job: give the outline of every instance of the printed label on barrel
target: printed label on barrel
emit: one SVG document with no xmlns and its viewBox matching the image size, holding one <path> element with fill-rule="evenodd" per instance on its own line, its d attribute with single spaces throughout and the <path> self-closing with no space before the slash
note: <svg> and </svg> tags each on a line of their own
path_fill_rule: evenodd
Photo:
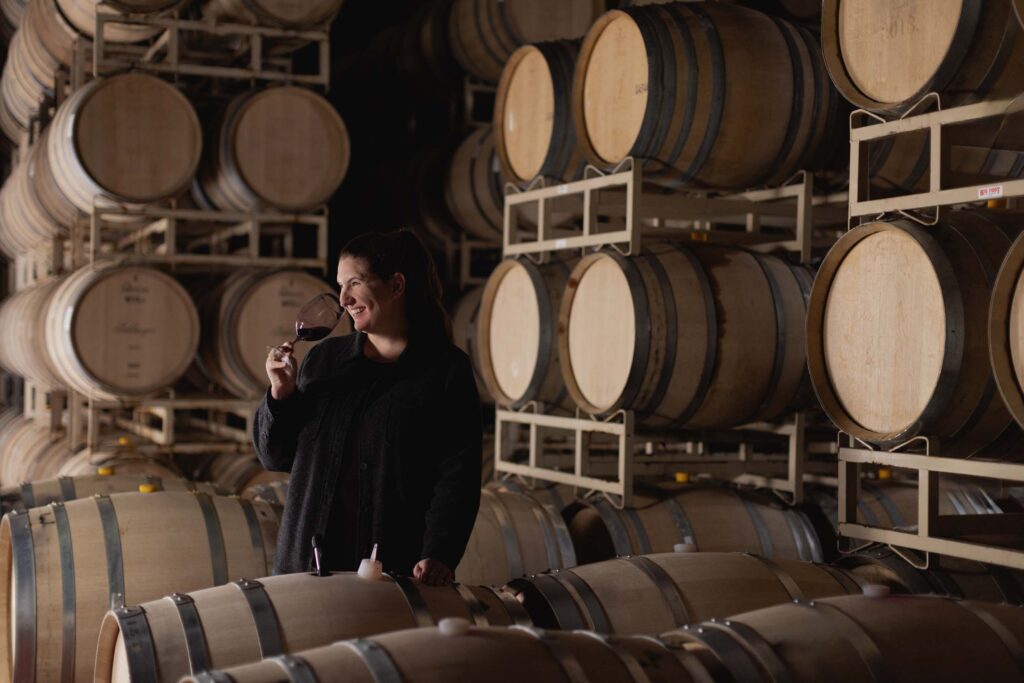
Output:
<svg viewBox="0 0 1024 683">
<path fill-rule="evenodd" d="M 101 383 L 122 389 L 127 393 L 161 387 L 174 381 L 193 356 L 198 337 L 197 318 L 191 299 L 178 283 L 159 272 L 140 268 L 127 268 L 103 274 L 83 295 L 76 308 L 71 341 L 85 370 Z"/>
</svg>

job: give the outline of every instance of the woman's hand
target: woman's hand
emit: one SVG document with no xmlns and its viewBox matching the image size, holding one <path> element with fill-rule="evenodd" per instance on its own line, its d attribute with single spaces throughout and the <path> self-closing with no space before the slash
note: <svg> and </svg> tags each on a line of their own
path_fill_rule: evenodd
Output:
<svg viewBox="0 0 1024 683">
<path fill-rule="evenodd" d="M 413 578 L 421 583 L 425 585 L 438 586 L 446 586 L 451 584 L 453 580 L 453 571 L 443 563 L 437 560 L 428 558 L 420 561 L 413 567 Z"/>
<path fill-rule="evenodd" d="M 289 341 L 280 346 L 271 348 L 268 354 L 265 366 L 267 374 L 271 384 L 271 396 L 277 400 L 283 400 L 291 395 L 296 390 L 296 362 L 292 352 L 292 345 Z"/>
</svg>

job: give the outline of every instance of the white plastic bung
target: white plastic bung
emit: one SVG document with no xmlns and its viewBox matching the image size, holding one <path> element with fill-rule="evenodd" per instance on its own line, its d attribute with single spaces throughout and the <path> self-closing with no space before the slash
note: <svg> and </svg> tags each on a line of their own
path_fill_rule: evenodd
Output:
<svg viewBox="0 0 1024 683">
<path fill-rule="evenodd" d="M 888 586 L 877 584 L 868 584 L 863 587 L 863 594 L 868 597 L 873 598 L 882 598 L 890 596 L 891 591 Z"/>
<path fill-rule="evenodd" d="M 470 622 L 464 618 L 454 617 L 442 618 L 438 625 L 439 632 L 445 636 L 458 636 L 467 634 L 470 629 Z"/>
</svg>

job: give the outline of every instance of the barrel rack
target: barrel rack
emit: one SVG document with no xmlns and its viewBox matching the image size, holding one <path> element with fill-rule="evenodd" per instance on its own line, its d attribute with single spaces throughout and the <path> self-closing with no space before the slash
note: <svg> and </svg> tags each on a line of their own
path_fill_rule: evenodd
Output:
<svg viewBox="0 0 1024 683">
<path fill-rule="evenodd" d="M 841 435 L 848 445 L 839 448 L 839 535 L 871 543 L 886 543 L 895 549 L 908 548 L 924 552 L 926 568 L 931 552 L 1024 570 L 1024 549 L 1014 549 L 962 537 L 983 534 L 1024 534 L 1024 513 L 945 515 L 938 514 L 940 476 L 951 475 L 1024 483 L 1024 464 L 941 457 L 941 444 L 920 437 L 891 450 L 877 450 L 870 445 Z M 953 205 L 1002 199 L 1011 202 L 1024 195 L 1024 179 L 1010 179 L 981 185 L 946 187 L 951 149 L 943 134 L 945 127 L 1021 113 L 1024 103 L 1020 98 L 990 101 L 914 115 L 923 105 L 941 105 L 938 95 L 930 94 L 900 119 L 888 121 L 862 110 L 851 114 L 851 162 L 849 219 L 851 224 L 888 213 L 898 213 L 925 226 L 937 223 L 942 212 Z M 929 191 L 883 199 L 869 199 L 866 157 L 869 142 L 916 131 L 929 131 L 932 160 L 940 159 L 929 168 Z M 871 464 L 916 472 L 918 483 L 918 524 L 916 530 L 882 528 L 857 523 L 857 506 L 861 496 L 860 469 Z"/>
<path fill-rule="evenodd" d="M 540 178 L 524 190 L 507 185 L 504 209 L 503 254 L 545 262 L 553 251 L 613 248 L 626 255 L 639 253 L 642 239 L 676 239 L 739 245 L 755 250 L 786 250 L 799 253 L 801 262 L 809 261 L 815 247 L 831 246 L 847 218 L 847 194 L 815 195 L 812 175 L 803 171 L 781 187 L 723 196 L 668 195 L 644 186 L 640 166 L 628 158 L 608 174 L 589 166 L 582 180 L 553 186 Z M 802 412 L 783 424 L 753 424 L 718 433 L 647 434 L 637 431 L 633 411 L 619 411 L 603 419 L 577 411 L 574 416 L 550 414 L 543 405 L 532 403 L 518 410 L 496 409 L 495 473 L 554 482 L 605 493 L 621 506 L 632 504 L 634 476 L 704 473 L 788 492 L 794 502 L 802 501 L 804 481 L 835 482 L 835 446 L 833 430 L 824 435 L 814 428 L 817 416 Z M 527 462 L 512 462 L 514 445 L 505 430 L 523 431 Z M 552 457 L 544 443 L 551 434 L 569 438 L 572 447 Z M 785 453 L 760 452 L 758 442 L 774 436 L 789 442 Z M 555 216 L 581 215 L 580 225 L 568 229 Z M 813 463 L 808 456 L 816 454 L 832 455 L 825 462 Z M 532 215 L 529 224 L 521 220 L 524 209 Z"/>
<path fill-rule="evenodd" d="M 12 279 L 16 290 L 33 285 L 41 280 L 93 264 L 100 257 L 165 266 L 171 270 L 228 270 L 247 267 L 295 267 L 327 273 L 328 214 L 326 206 L 298 214 L 275 211 L 243 212 L 178 207 L 174 201 L 136 206 L 119 205 L 97 196 L 91 216 L 80 216 L 67 235 L 57 236 L 34 251 L 16 257 Z M 69 95 L 100 74 L 132 68 L 151 72 L 166 78 L 200 77 L 252 81 L 300 83 L 328 90 L 330 49 L 328 30 L 298 31 L 261 26 L 181 20 L 174 13 L 157 16 L 114 16 L 98 11 L 94 40 L 77 37 L 71 67 L 57 73 L 53 98 L 43 103 L 27 134 L 23 136 L 18 153 L 25 154 L 55 109 Z M 127 433 L 139 438 L 130 444 L 132 451 L 147 455 L 251 453 L 251 420 L 258 401 L 225 396 L 181 395 L 172 390 L 144 399 L 102 400 L 67 389 L 51 390 L 25 382 L 23 400 L 25 415 L 49 426 L 53 440 L 66 439 L 72 452 L 85 448 L 95 453 L 109 447 L 112 435 Z M 275 56 L 263 46 L 291 39 L 317 43 L 319 60 L 313 73 L 294 73 L 291 56 Z M 106 27 L 112 23 L 152 26 L 162 30 L 148 45 L 109 43 L 104 39 Z M 182 36 L 206 36 L 238 39 L 239 49 L 226 54 L 184 48 Z M 296 257 L 298 242 L 312 246 L 312 253 Z"/>
</svg>

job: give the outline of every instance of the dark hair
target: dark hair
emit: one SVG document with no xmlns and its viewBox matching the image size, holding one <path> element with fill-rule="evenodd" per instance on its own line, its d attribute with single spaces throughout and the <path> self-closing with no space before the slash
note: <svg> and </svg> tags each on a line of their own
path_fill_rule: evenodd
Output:
<svg viewBox="0 0 1024 683">
<path fill-rule="evenodd" d="M 374 232 L 366 233 L 353 238 L 342 249 L 338 260 L 346 256 L 364 259 L 373 275 L 387 281 L 396 273 L 402 273 L 406 279 L 405 298 L 405 308 L 410 337 L 435 341 L 442 338 L 452 342 L 452 327 L 450 319 L 442 302 L 443 290 L 434 260 L 418 236 L 408 228 L 382 233 Z"/>
</svg>

